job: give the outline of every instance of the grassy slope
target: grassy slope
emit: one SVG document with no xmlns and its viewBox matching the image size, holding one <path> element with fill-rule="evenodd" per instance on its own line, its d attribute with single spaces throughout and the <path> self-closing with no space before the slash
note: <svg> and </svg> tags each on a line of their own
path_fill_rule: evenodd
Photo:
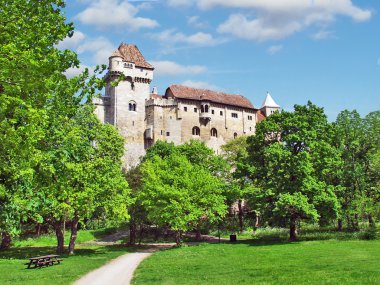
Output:
<svg viewBox="0 0 380 285">
<path fill-rule="evenodd" d="M 45 267 L 41 269 L 27 269 L 24 263 L 28 262 L 28 258 L 42 255 L 53 254 L 55 253 L 56 240 L 54 235 L 45 235 L 35 239 L 30 238 L 16 241 L 11 249 L 0 253 L 0 285 L 11 284 L 70 284 L 88 272 L 97 268 L 109 261 L 123 254 L 127 253 L 131 249 L 121 246 L 99 247 L 84 247 L 76 246 L 75 256 L 62 255 L 64 260 L 61 264 L 50 267 Z M 80 231 L 78 237 L 78 242 L 83 242 L 93 240 L 108 233 L 108 230 L 100 230 L 96 231 Z M 64 239 L 68 242 L 68 236 Z"/>
<path fill-rule="evenodd" d="M 168 250 L 159 252 L 143 262 L 136 272 L 134 284 L 380 284 L 380 241 L 342 241 L 330 240 L 328 241 L 308 241 L 296 243 L 261 243 L 243 242 L 235 244 L 203 244 L 199 246 L 194 246 Z"/>
<path fill-rule="evenodd" d="M 33 248 L 18 248 L 12 249 L 0 254 L 0 284 L 4 285 L 7 284 L 70 284 L 88 272 L 101 266 L 108 261 L 128 252 L 125 247 L 94 247 L 78 248 L 74 256 L 62 255 L 64 260 L 61 264 L 50 267 L 45 267 L 41 269 L 27 269 L 23 263 L 28 262 L 27 257 L 36 256 L 54 253 L 54 248 L 49 247 Z"/>
</svg>

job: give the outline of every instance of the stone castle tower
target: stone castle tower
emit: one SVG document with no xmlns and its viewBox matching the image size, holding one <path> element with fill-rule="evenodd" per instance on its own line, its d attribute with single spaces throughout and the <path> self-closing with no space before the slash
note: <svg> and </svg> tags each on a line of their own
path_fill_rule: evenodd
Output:
<svg viewBox="0 0 380 285">
<path fill-rule="evenodd" d="M 105 95 L 96 104 L 98 117 L 104 122 L 116 126 L 121 135 L 125 138 L 127 151 L 124 158 L 131 165 L 135 165 L 139 162 L 139 158 L 145 154 L 144 131 L 145 133 L 145 102 L 149 99 L 150 93 L 150 84 L 153 78 L 153 72 L 154 68 L 145 60 L 138 48 L 134 45 L 121 44 L 117 50 L 109 57 L 109 63 L 108 72 L 105 77 L 106 84 Z M 120 81 L 117 86 L 112 86 L 112 82 L 119 79 L 122 74 L 125 79 Z"/>
<path fill-rule="evenodd" d="M 110 56 L 108 71 L 104 79 L 106 83 L 105 95 L 94 101 L 97 115 L 102 122 L 114 125 L 125 139 L 126 152 L 124 158 L 126 168 L 137 165 L 148 147 L 158 140 L 163 140 L 180 144 L 192 139 L 199 139 L 218 152 L 221 146 L 230 140 L 242 135 L 254 135 L 256 124 L 280 108 L 268 93 L 263 105 L 260 109 L 255 108 L 249 100 L 241 95 L 229 94 L 177 85 L 169 86 L 164 95 L 158 95 L 155 88 L 150 93 L 150 84 L 153 78 L 154 67 L 149 64 L 135 45 L 121 44 L 115 52 Z"/>
</svg>

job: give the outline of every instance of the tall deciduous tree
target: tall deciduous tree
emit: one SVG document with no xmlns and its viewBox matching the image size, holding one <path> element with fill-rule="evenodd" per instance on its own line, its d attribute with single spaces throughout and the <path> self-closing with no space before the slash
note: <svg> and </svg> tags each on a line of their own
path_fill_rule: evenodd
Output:
<svg viewBox="0 0 380 285">
<path fill-rule="evenodd" d="M 59 51 L 53 46 L 72 32 L 72 25 L 64 24 L 65 20 L 59 9 L 65 5 L 63 1 L 50 1 L 0 0 L 0 7 L 0 90 L 0 123 L 1 127 L 0 136 L 1 145 L 0 156 L 0 183 L 2 190 L 0 201 L 1 212 L 0 229 L 5 240 L 4 247 L 8 246 L 10 237 L 17 233 L 19 221 L 37 204 L 32 202 L 35 197 L 31 194 L 33 182 L 33 168 L 41 157 L 36 145 L 43 136 L 46 118 L 45 105 L 59 87 L 58 82 L 66 78 L 62 73 L 68 68 L 78 64 L 75 53 L 67 51 Z"/>
<path fill-rule="evenodd" d="M 84 105 L 77 109 L 76 115 L 66 121 L 49 128 L 49 135 L 44 139 L 41 149 L 45 155 L 37 171 L 39 191 L 48 202 L 41 205 L 41 210 L 52 224 L 56 231 L 58 244 L 57 252 L 63 251 L 64 240 L 62 228 L 62 222 L 71 221 L 71 235 L 69 247 L 69 253 L 73 253 L 77 234 L 78 222 L 89 217 L 99 208 L 104 209 L 108 217 L 127 218 L 127 209 L 129 202 L 129 190 L 128 185 L 121 170 L 122 165 L 121 158 L 124 152 L 124 140 L 111 125 L 102 125 L 94 114 L 91 106 Z"/>
<path fill-rule="evenodd" d="M 69 68 L 78 66 L 79 62 L 75 53 L 71 51 L 57 49 L 57 44 L 64 39 L 73 35 L 73 24 L 67 24 L 62 11 L 66 3 L 61 0 L 0 0 L 0 126 L 0 142 L 3 146 L 0 150 L 0 229 L 3 239 L 3 246 L 9 245 L 10 236 L 16 233 L 20 220 L 30 217 L 38 221 L 42 216 L 49 217 L 55 228 L 58 239 L 58 252 L 63 250 L 62 222 L 66 219 L 70 220 L 75 227 L 80 219 L 88 215 L 100 203 L 110 212 L 126 217 L 126 207 L 128 188 L 121 172 L 120 156 L 123 151 L 123 142 L 121 138 L 111 126 L 101 126 L 84 102 L 90 102 L 104 82 L 95 75 L 91 76 L 87 70 L 77 77 L 67 78 L 64 73 Z M 69 249 L 73 252 L 75 241 L 75 228 Z M 105 68 L 96 68 L 95 73 Z"/>
<path fill-rule="evenodd" d="M 231 167 L 232 172 L 230 176 L 231 181 L 231 185 L 229 193 L 229 200 L 234 204 L 237 200 L 239 223 L 240 231 L 244 231 L 244 216 L 243 201 L 247 202 L 247 196 L 252 190 L 252 184 L 249 178 L 250 176 L 250 168 L 247 163 L 248 153 L 247 149 L 248 145 L 246 136 L 242 136 L 230 141 L 222 146 L 223 155 Z M 255 217 L 254 230 L 258 225 L 258 216 L 255 211 Z"/>
<path fill-rule="evenodd" d="M 335 217 L 339 206 L 338 201 L 335 195 L 333 186 L 328 184 L 323 178 L 324 174 L 333 171 L 334 161 L 334 151 L 330 144 L 331 127 L 322 109 L 309 102 L 306 106 L 295 105 L 294 112 L 282 112 L 273 114 L 264 121 L 257 125 L 256 134 L 248 139 L 249 149 L 249 162 L 253 169 L 252 179 L 261 190 L 256 192 L 255 200 L 261 205 L 266 204 L 267 216 L 273 215 L 272 218 L 283 219 L 289 227 L 290 240 L 296 240 L 298 223 L 302 220 L 318 221 L 327 212 L 331 219 Z"/>
<path fill-rule="evenodd" d="M 178 151 L 181 147 L 177 148 L 168 144 L 167 147 L 158 146 L 155 150 L 172 149 L 164 152 L 168 155 L 161 156 L 156 155 L 146 160 L 141 166 L 142 176 L 142 187 L 138 199 L 146 209 L 148 214 L 148 218 L 154 223 L 161 226 L 168 226 L 176 232 L 176 241 L 179 245 L 181 241 L 181 233 L 188 230 L 197 229 L 201 219 L 213 221 L 225 215 L 226 209 L 223 184 L 220 179 L 211 172 L 208 164 L 205 165 L 193 157 L 198 162 L 191 163 L 187 156 L 183 155 Z"/>
</svg>

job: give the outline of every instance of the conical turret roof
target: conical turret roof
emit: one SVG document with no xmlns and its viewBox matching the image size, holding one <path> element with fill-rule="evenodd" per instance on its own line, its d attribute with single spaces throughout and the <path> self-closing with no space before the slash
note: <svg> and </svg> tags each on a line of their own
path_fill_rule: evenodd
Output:
<svg viewBox="0 0 380 285">
<path fill-rule="evenodd" d="M 152 65 L 147 62 L 144 57 L 141 53 L 136 45 L 122 43 L 118 48 L 118 49 L 114 51 L 111 55 L 111 57 L 115 57 L 115 56 L 123 58 L 123 60 L 134 63 L 137 67 L 141 67 L 150 69 L 154 69 Z"/>
<path fill-rule="evenodd" d="M 280 108 L 280 107 L 273 99 L 269 93 L 267 93 L 266 97 L 261 107 L 261 108 L 268 107 Z"/>
</svg>

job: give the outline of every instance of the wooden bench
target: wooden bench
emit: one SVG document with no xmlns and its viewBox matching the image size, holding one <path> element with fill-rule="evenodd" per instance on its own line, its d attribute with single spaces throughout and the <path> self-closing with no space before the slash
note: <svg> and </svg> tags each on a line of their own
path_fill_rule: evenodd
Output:
<svg viewBox="0 0 380 285">
<path fill-rule="evenodd" d="M 32 268 L 41 268 L 44 266 L 52 266 L 55 264 L 60 264 L 63 260 L 64 259 L 59 259 L 59 256 L 57 255 L 45 255 L 47 256 L 42 256 L 29 258 L 29 262 L 24 264 L 27 265 L 28 270 L 29 269 Z"/>
</svg>

